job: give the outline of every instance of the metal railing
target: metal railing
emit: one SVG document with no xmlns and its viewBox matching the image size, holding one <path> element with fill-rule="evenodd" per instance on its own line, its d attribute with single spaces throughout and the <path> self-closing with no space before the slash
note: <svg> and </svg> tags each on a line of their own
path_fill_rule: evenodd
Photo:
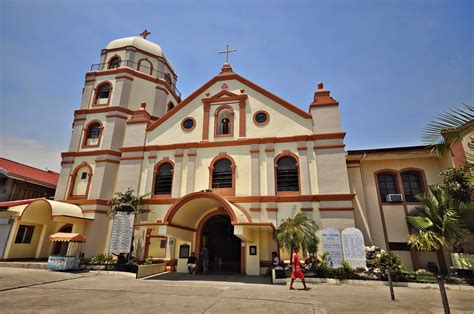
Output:
<svg viewBox="0 0 474 314">
<path fill-rule="evenodd" d="M 141 72 L 166 81 L 170 87 L 173 93 L 181 100 L 181 94 L 172 80 L 171 77 L 172 74 L 159 71 L 142 64 L 137 64 L 139 63 L 129 60 L 121 60 L 116 63 L 108 63 L 92 64 L 90 70 L 91 71 L 99 71 L 118 68 L 121 67 L 128 67 Z"/>
</svg>

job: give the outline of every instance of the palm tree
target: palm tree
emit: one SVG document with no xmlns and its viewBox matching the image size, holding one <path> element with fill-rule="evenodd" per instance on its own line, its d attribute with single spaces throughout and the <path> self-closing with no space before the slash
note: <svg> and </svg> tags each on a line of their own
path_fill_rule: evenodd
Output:
<svg viewBox="0 0 474 314">
<path fill-rule="evenodd" d="M 443 248 L 451 248 L 460 243 L 469 232 L 462 218 L 465 212 L 472 211 L 473 203 L 464 203 L 454 199 L 447 194 L 444 189 L 436 185 L 431 185 L 430 188 L 432 195 L 424 195 L 420 194 L 416 196 L 417 200 L 422 203 L 422 206 L 416 207 L 408 214 L 407 219 L 408 223 L 412 228 L 412 232 L 408 237 L 408 243 L 417 250 L 424 251 L 436 251 L 440 267 L 442 272 L 447 273 L 447 268 L 443 253 Z"/>
<path fill-rule="evenodd" d="M 423 141 L 429 146 L 436 147 L 440 155 L 443 156 L 447 149 L 451 146 L 459 142 L 467 135 L 474 132 L 474 107 L 470 105 L 464 104 L 464 106 L 460 108 L 455 108 L 447 111 L 441 114 L 433 121 L 426 126 L 422 136 Z"/>
<path fill-rule="evenodd" d="M 284 249 L 288 252 L 291 252 L 292 248 L 298 247 L 297 248 L 301 249 L 302 253 L 307 256 L 312 256 L 316 254 L 319 241 L 316 233 L 319 228 L 315 221 L 309 217 L 305 212 L 299 212 L 290 217 L 286 218 L 274 232 L 273 237 L 279 243 L 280 247 Z"/>
<path fill-rule="evenodd" d="M 143 200 L 148 196 L 148 194 L 137 196 L 134 195 L 134 190 L 128 188 L 126 192 L 122 193 L 123 192 L 116 192 L 112 198 L 108 203 L 111 207 L 108 213 L 112 217 L 118 212 L 126 212 L 133 213 L 137 214 L 146 212 L 147 210 L 138 207 L 143 204 Z"/>
</svg>

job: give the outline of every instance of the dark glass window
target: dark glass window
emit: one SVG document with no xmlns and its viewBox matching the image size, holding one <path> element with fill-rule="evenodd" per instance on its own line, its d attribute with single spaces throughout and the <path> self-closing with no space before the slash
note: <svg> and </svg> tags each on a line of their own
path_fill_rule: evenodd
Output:
<svg viewBox="0 0 474 314">
<path fill-rule="evenodd" d="M 112 58 L 109 62 L 108 69 L 112 69 L 117 68 L 120 66 L 120 59 L 119 57 L 116 57 Z"/>
<path fill-rule="evenodd" d="M 405 200 L 408 202 L 415 202 L 417 201 L 415 197 L 418 194 L 422 193 L 422 186 L 420 173 L 416 172 L 405 172 L 401 174 L 404 192 Z"/>
<path fill-rule="evenodd" d="M 109 98 L 110 90 L 110 85 L 108 84 L 104 84 L 99 88 L 98 97 L 97 97 L 98 99 Z"/>
<path fill-rule="evenodd" d="M 31 243 L 32 238 L 34 230 L 34 226 L 20 225 L 18 230 L 17 235 L 15 239 L 15 243 L 22 243 L 26 244 Z"/>
<path fill-rule="evenodd" d="M 161 165 L 160 166 L 156 174 L 155 181 L 154 194 L 157 195 L 170 195 L 171 193 L 172 188 L 173 170 L 173 166 L 169 163 L 165 163 Z"/>
<path fill-rule="evenodd" d="M 277 162 L 277 170 L 276 168 L 277 176 L 277 181 L 276 185 L 277 187 L 277 191 L 299 191 L 299 179 L 297 163 L 295 159 L 288 156 L 280 158 Z"/>
<path fill-rule="evenodd" d="M 219 159 L 214 165 L 212 180 L 212 188 L 232 188 L 232 165 L 230 160 L 228 159 Z"/>
<path fill-rule="evenodd" d="M 268 118 L 267 114 L 264 112 L 258 112 L 255 117 L 256 122 L 260 124 L 262 124 L 266 122 Z"/>
<path fill-rule="evenodd" d="M 194 123 L 193 119 L 188 119 L 190 118 L 183 120 L 183 128 L 187 130 L 192 129 L 194 127 Z"/>
<path fill-rule="evenodd" d="M 382 174 L 378 174 L 378 179 L 379 191 L 382 202 L 386 202 L 386 195 L 391 194 L 398 194 L 398 191 L 396 183 L 396 179 L 395 175 L 387 173 L 380 173 Z"/>
<path fill-rule="evenodd" d="M 87 135 L 87 139 L 94 139 L 99 138 L 100 132 L 100 125 L 99 123 L 95 123 L 91 125 L 90 125 L 88 129 Z"/>
<path fill-rule="evenodd" d="M 87 172 L 82 172 L 81 176 L 81 180 L 87 179 Z"/>
</svg>

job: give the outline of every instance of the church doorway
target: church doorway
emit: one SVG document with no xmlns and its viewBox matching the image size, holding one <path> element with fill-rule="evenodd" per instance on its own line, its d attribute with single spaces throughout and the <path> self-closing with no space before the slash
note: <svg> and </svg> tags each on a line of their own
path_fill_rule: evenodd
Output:
<svg viewBox="0 0 474 314">
<path fill-rule="evenodd" d="M 234 235 L 234 228 L 228 215 L 214 215 L 208 219 L 202 227 L 201 240 L 201 248 L 205 246 L 208 248 L 210 260 L 209 269 L 212 272 L 230 272 L 241 273 L 241 241 L 238 237 Z"/>
</svg>

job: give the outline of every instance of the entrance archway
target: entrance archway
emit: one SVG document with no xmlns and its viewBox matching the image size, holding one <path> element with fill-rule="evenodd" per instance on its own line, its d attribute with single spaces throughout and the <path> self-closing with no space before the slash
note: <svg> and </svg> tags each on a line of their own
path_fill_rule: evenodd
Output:
<svg viewBox="0 0 474 314">
<path fill-rule="evenodd" d="M 224 214 L 216 214 L 218 215 L 213 215 L 205 221 L 202 227 L 200 236 L 201 238 L 201 248 L 205 246 L 208 248 L 210 260 L 210 271 L 235 272 L 241 272 L 241 241 L 238 237 L 234 235 L 234 227 L 229 216 Z"/>
</svg>

